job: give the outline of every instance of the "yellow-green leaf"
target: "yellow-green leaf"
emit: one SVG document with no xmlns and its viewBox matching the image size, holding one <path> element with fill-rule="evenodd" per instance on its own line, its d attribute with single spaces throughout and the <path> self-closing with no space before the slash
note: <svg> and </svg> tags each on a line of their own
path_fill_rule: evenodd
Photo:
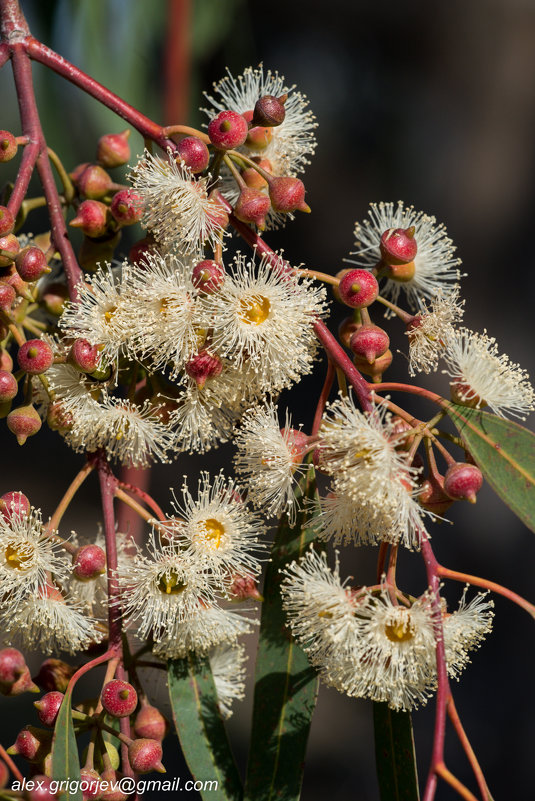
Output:
<svg viewBox="0 0 535 801">
<path fill-rule="evenodd" d="M 59 782 L 68 780 L 72 782 L 80 780 L 80 771 L 79 758 L 76 739 L 73 727 L 71 705 L 71 693 L 66 693 L 56 719 L 52 748 L 52 778 Z M 60 791 L 59 796 L 70 801 L 82 801 L 82 794 L 79 788 L 76 792 L 70 793 L 65 790 Z"/>
</svg>

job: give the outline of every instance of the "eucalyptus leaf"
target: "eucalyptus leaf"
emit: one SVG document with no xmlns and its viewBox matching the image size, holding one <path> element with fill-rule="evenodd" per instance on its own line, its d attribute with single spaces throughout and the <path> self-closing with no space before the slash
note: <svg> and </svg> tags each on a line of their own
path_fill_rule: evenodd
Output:
<svg viewBox="0 0 535 801">
<path fill-rule="evenodd" d="M 381 801 L 419 801 L 418 781 L 411 716 L 409 712 L 391 710 L 386 703 L 373 702 L 376 764 Z"/>
<path fill-rule="evenodd" d="M 72 720 L 71 693 L 66 693 L 58 713 L 56 720 L 52 745 L 52 778 L 59 782 L 67 780 L 75 781 L 80 779 L 80 768 L 77 744 Z M 60 797 L 67 798 L 71 801 L 82 801 L 82 793 L 79 789 L 75 792 L 68 792 L 62 789 L 59 793 Z"/>
</svg>

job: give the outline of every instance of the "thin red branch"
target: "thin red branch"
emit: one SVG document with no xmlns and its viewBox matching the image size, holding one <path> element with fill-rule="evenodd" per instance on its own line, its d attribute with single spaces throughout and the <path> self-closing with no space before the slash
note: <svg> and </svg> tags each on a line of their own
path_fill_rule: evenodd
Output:
<svg viewBox="0 0 535 801">
<path fill-rule="evenodd" d="M 479 763 L 468 738 L 463 727 L 457 712 L 452 695 L 449 696 L 447 709 L 448 715 L 454 727 L 460 742 L 466 754 L 475 776 L 483 801 L 492 801 L 492 798 Z"/>
<path fill-rule="evenodd" d="M 437 572 L 440 577 L 466 583 L 483 588 L 501 595 L 522 608 L 535 618 L 535 606 L 519 595 L 505 587 L 489 580 L 472 575 L 449 569 L 438 564 Z"/>
<path fill-rule="evenodd" d="M 23 782 L 23 776 L 14 762 L 1 744 L 0 745 L 0 757 L 4 761 L 11 771 L 15 777 L 19 782 Z"/>
<path fill-rule="evenodd" d="M 161 148 L 175 147 L 174 143 L 169 140 L 163 135 L 162 127 L 150 119 L 78 68 L 33 37 L 29 37 L 25 43 L 26 51 L 31 58 L 43 64 L 84 91 L 123 118 L 145 137 L 154 140 Z"/>
<path fill-rule="evenodd" d="M 311 435 L 314 436 L 317 434 L 320 427 L 323 413 L 334 381 L 335 371 L 332 360 L 329 357 L 328 361 L 327 370 L 323 387 L 317 404 Z"/>
<path fill-rule="evenodd" d="M 313 323 L 314 330 L 329 357 L 343 372 L 355 391 L 361 407 L 363 411 L 369 412 L 373 410 L 373 405 L 371 401 L 371 392 L 367 382 L 353 364 L 350 359 L 322 320 L 318 319 Z"/>
<path fill-rule="evenodd" d="M 109 647 L 117 653 L 121 653 L 122 641 L 122 630 L 120 612 L 118 601 L 119 593 L 119 587 L 116 573 L 118 560 L 115 525 L 114 506 L 114 493 L 117 485 L 117 481 L 103 455 L 98 463 L 98 471 L 101 493 L 106 549 L 109 623 Z"/>
<path fill-rule="evenodd" d="M 147 506 L 152 509 L 160 521 L 166 521 L 167 517 L 161 508 L 152 497 L 151 495 L 138 485 L 133 485 L 127 482 L 119 479 L 118 486 L 137 496 L 142 499 Z M 148 474 L 148 471 L 143 470 L 143 475 Z"/>
<path fill-rule="evenodd" d="M 16 216 L 20 208 L 26 194 L 35 166 L 39 153 L 40 147 L 38 142 L 32 142 L 23 148 L 24 149 L 12 192 L 7 205 L 10 211 Z"/>
</svg>

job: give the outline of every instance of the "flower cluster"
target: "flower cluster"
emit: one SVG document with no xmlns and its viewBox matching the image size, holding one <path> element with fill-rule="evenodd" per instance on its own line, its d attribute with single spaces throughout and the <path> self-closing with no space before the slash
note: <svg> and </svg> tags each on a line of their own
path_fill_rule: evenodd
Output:
<svg viewBox="0 0 535 801">
<path fill-rule="evenodd" d="M 353 589 L 340 580 L 338 562 L 333 572 L 328 566 L 325 555 L 310 550 L 301 561 L 292 563 L 284 572 L 282 592 L 290 628 L 318 670 L 323 681 L 348 695 L 387 702 L 392 709 L 410 709 L 425 703 L 436 688 L 435 621 L 431 598 L 428 592 L 414 600 L 394 596 L 385 586 L 374 589 Z M 442 624 L 448 673 L 456 678 L 469 660 L 468 653 L 479 645 L 491 628 L 493 604 L 479 594 L 467 604 L 463 594 L 458 610 L 450 614 L 443 611 Z"/>
</svg>

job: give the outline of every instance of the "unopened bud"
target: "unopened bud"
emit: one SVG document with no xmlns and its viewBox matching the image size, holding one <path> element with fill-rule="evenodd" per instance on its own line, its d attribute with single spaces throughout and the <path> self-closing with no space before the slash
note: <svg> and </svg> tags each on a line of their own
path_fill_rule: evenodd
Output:
<svg viewBox="0 0 535 801">
<path fill-rule="evenodd" d="M 134 725 L 134 731 L 137 737 L 162 741 L 167 733 L 169 726 L 168 722 L 158 709 L 144 702 L 135 718 Z"/>
<path fill-rule="evenodd" d="M 265 230 L 266 220 L 266 216 L 270 208 L 270 198 L 260 190 L 248 188 L 243 188 L 234 207 L 234 213 L 237 218 L 243 222 L 255 224 L 261 230 Z"/>
<path fill-rule="evenodd" d="M 60 283 L 54 282 L 49 284 L 43 289 L 41 297 L 47 312 L 55 316 L 60 316 L 63 311 L 65 303 L 69 296 L 67 285 Z"/>
<path fill-rule="evenodd" d="M 59 659 L 51 658 L 43 662 L 37 675 L 34 680 L 42 689 L 48 691 L 57 690 L 61 692 L 65 692 L 69 682 L 76 669 Z"/>
<path fill-rule="evenodd" d="M 2 237 L 10 233 L 14 230 L 15 224 L 15 218 L 11 211 L 5 206 L 0 206 L 0 236 Z"/>
<path fill-rule="evenodd" d="M 106 555 L 103 549 L 99 546 L 95 544 L 89 544 L 80 547 L 73 556 L 73 573 L 78 579 L 83 581 L 93 579 L 105 572 L 106 564 Z"/>
<path fill-rule="evenodd" d="M 300 179 L 292 177 L 274 177 L 269 182 L 269 193 L 272 205 L 275 211 L 286 213 L 291 213 L 298 210 L 308 213 L 311 211 L 304 199 L 305 195 L 305 187 L 303 183 Z"/>
<path fill-rule="evenodd" d="M 225 281 L 226 273 L 224 266 L 212 260 L 203 260 L 195 265 L 192 272 L 192 282 L 195 287 L 206 294 L 211 294 L 219 289 Z"/>
<path fill-rule="evenodd" d="M 189 136 L 181 140 L 177 146 L 177 155 L 188 168 L 195 174 L 202 172 L 208 167 L 209 159 L 209 150 L 205 143 L 197 137 Z"/>
<path fill-rule="evenodd" d="M 449 467 L 445 475 L 444 482 L 444 489 L 447 495 L 454 500 L 467 500 L 472 503 L 475 503 L 477 494 L 481 488 L 483 481 L 483 477 L 481 472 L 477 466 L 469 463 L 455 463 Z"/>
<path fill-rule="evenodd" d="M 64 698 L 64 694 L 58 691 L 52 691 L 47 693 L 38 700 L 34 702 L 34 705 L 38 711 L 38 716 L 41 722 L 42 723 L 47 726 L 54 726 L 58 713 Z"/>
<path fill-rule="evenodd" d="M 80 192 L 88 198 L 93 199 L 99 199 L 105 196 L 110 190 L 113 182 L 109 174 L 100 166 L 95 164 L 91 164 L 85 168 L 78 180 L 78 188 Z"/>
<path fill-rule="evenodd" d="M 354 269 L 345 274 L 341 280 L 338 289 L 340 297 L 343 303 L 353 308 L 364 308 L 372 304 L 375 300 L 379 291 L 377 280 L 371 272 L 361 269 Z"/>
<path fill-rule="evenodd" d="M 241 171 L 241 175 L 245 183 L 249 188 L 256 189 L 265 189 L 267 186 L 267 182 L 263 176 L 253 167 L 247 167 Z M 255 157 L 252 159 L 263 170 L 271 174 L 273 170 L 272 162 L 267 159 Z"/>
<path fill-rule="evenodd" d="M 199 389 L 202 389 L 208 379 L 218 376 L 222 372 L 223 366 L 220 358 L 216 355 L 210 353 L 206 350 L 202 350 L 194 356 L 186 363 L 185 368 L 187 374 L 194 379 Z"/>
<path fill-rule="evenodd" d="M 97 160 L 99 164 L 106 168 L 114 168 L 128 163 L 131 153 L 128 141 L 131 132 L 128 129 L 118 134 L 107 134 L 100 137 L 97 146 Z"/>
<path fill-rule="evenodd" d="M 143 738 L 134 740 L 128 747 L 128 752 L 129 760 L 133 770 L 137 773 L 143 774 L 155 771 L 165 774 L 165 769 L 161 761 L 162 755 L 162 748 L 160 742 L 153 739 Z"/>
<path fill-rule="evenodd" d="M 7 284 L 0 284 L 0 310 L 7 312 L 10 310 L 17 296 L 15 290 L 11 285 Z"/>
<path fill-rule="evenodd" d="M 42 275 L 50 272 L 45 255 L 39 247 L 29 246 L 20 251 L 15 258 L 15 263 L 17 271 L 21 278 L 26 282 L 32 283 L 38 280 Z"/>
<path fill-rule="evenodd" d="M 209 123 L 207 132 L 211 142 L 217 149 L 223 150 L 234 149 L 244 144 L 248 133 L 248 126 L 247 122 L 243 116 L 234 111 L 226 110 L 219 113 Z"/>
<path fill-rule="evenodd" d="M 108 207 L 100 201 L 92 199 L 87 199 L 82 202 L 78 208 L 76 217 L 71 220 L 69 224 L 71 227 L 80 228 L 85 235 L 92 238 L 97 238 L 102 236 L 107 232 L 110 218 Z"/>
<path fill-rule="evenodd" d="M 52 348 L 46 341 L 38 339 L 31 339 L 20 346 L 17 357 L 20 368 L 30 375 L 37 375 L 46 372 L 54 362 L 54 354 Z"/>
<path fill-rule="evenodd" d="M 382 379 L 382 375 L 391 364 L 393 359 L 392 351 L 388 349 L 383 355 L 374 360 L 372 364 L 365 358 L 355 356 L 353 362 L 359 371 L 372 378 L 373 383 L 380 383 Z"/>
<path fill-rule="evenodd" d="M 14 234 L 10 233 L 0 237 L 0 249 L 9 252 L 13 256 L 1 255 L 0 258 L 0 267 L 7 267 L 13 264 L 14 259 L 20 250 L 20 244 L 18 239 Z"/>
<path fill-rule="evenodd" d="M 253 150 L 264 150 L 269 144 L 272 138 L 273 134 L 270 127 L 263 127 L 257 126 L 249 128 L 249 129 L 245 143 L 246 146 Z M 253 115 L 253 111 L 248 111 L 243 114 L 248 123 L 252 123 Z"/>
<path fill-rule="evenodd" d="M 40 430 L 42 423 L 39 415 L 33 405 L 29 404 L 17 408 L 10 412 L 7 417 L 7 424 L 9 429 L 16 437 L 19 445 L 23 445 L 30 436 L 34 435 Z"/>
<path fill-rule="evenodd" d="M 16 379 L 11 372 L 0 370 L 0 403 L 4 403 L 13 399 L 16 395 L 18 391 L 18 384 Z"/>
<path fill-rule="evenodd" d="M 390 343 L 389 336 L 385 330 L 373 324 L 364 324 L 356 332 L 352 334 L 350 341 L 350 348 L 356 356 L 367 361 L 370 365 L 374 363 L 376 359 L 384 354 L 388 348 Z"/>
<path fill-rule="evenodd" d="M 97 346 L 91 344 L 88 340 L 81 338 L 77 338 L 73 343 L 71 347 L 67 358 L 68 362 L 82 372 L 87 373 L 93 372 L 97 367 L 99 360 L 99 352 Z"/>
<path fill-rule="evenodd" d="M 285 120 L 285 109 L 284 105 L 287 99 L 287 94 L 278 98 L 271 95 L 263 95 L 255 104 L 252 120 L 252 126 L 272 127 L 279 126 Z"/>
<path fill-rule="evenodd" d="M 11 132 L 4 130 L 0 130 L 0 163 L 8 162 L 16 155 L 18 148 L 15 136 Z"/>
</svg>

